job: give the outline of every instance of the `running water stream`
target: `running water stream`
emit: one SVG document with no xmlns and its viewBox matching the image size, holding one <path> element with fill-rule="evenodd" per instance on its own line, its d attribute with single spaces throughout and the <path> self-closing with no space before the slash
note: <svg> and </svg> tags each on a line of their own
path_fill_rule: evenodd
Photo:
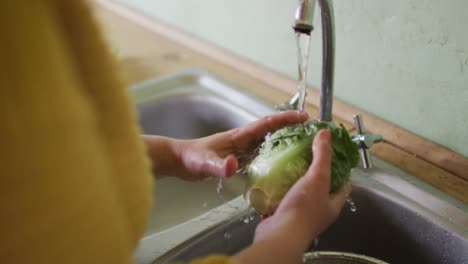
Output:
<svg viewBox="0 0 468 264">
<path fill-rule="evenodd" d="M 310 42 L 311 36 L 307 34 L 297 32 L 296 35 L 297 52 L 298 64 L 298 87 L 299 93 L 298 110 L 304 110 L 304 106 L 306 95 L 306 86 L 308 66 L 309 61 L 310 49 Z"/>
<path fill-rule="evenodd" d="M 298 106 L 297 106 L 300 111 L 304 110 L 305 99 L 307 94 L 306 91 L 306 86 L 308 66 L 310 51 L 310 42 L 311 36 L 307 34 L 296 32 L 297 60 L 298 58 L 298 92 L 299 90 Z M 219 198 L 222 199 L 223 178 L 220 178 L 217 185 L 217 193 Z"/>
</svg>

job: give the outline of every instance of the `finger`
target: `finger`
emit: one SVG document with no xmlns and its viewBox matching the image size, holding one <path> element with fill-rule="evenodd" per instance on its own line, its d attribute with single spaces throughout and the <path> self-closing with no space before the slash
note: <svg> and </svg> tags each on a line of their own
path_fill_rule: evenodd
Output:
<svg viewBox="0 0 468 264">
<path fill-rule="evenodd" d="M 327 130 L 322 130 L 317 133 L 314 139 L 312 147 L 313 155 L 313 162 L 305 176 L 308 177 L 313 185 L 320 190 L 328 192 L 330 184 L 331 162 L 332 155 L 331 142 L 331 133 Z"/>
<path fill-rule="evenodd" d="M 339 189 L 330 195 L 330 207 L 332 211 L 333 216 L 338 217 L 338 216 L 345 204 L 347 199 L 350 194 L 352 189 L 350 184 L 348 183 L 347 183 Z"/>
<path fill-rule="evenodd" d="M 223 159 L 214 152 L 207 152 L 203 160 L 198 168 L 199 174 L 220 177 L 229 177 L 235 174 L 238 164 L 237 159 L 233 155 L 229 155 Z"/>
<path fill-rule="evenodd" d="M 236 157 L 232 155 L 228 155 L 225 159 L 223 171 L 224 173 L 220 175 L 220 176 L 228 178 L 234 175 L 237 171 L 238 165 L 238 161 Z"/>
<path fill-rule="evenodd" d="M 290 125 L 297 124 L 306 121 L 308 117 L 307 113 L 302 111 L 287 111 L 265 117 L 244 127 L 232 131 L 231 138 L 231 142 L 233 147 L 243 149 L 247 148 L 254 144 L 263 138 L 268 132 L 272 132 L 276 130 L 285 126 Z"/>
</svg>

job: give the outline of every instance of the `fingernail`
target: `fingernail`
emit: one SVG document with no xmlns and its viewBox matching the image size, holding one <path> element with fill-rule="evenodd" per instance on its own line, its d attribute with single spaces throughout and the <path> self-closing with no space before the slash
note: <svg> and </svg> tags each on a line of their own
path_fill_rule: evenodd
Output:
<svg viewBox="0 0 468 264">
<path fill-rule="evenodd" d="M 331 138 L 331 134 L 330 131 L 329 131 L 325 129 L 324 129 L 319 132 L 321 139 L 325 141 L 330 142 Z"/>
</svg>

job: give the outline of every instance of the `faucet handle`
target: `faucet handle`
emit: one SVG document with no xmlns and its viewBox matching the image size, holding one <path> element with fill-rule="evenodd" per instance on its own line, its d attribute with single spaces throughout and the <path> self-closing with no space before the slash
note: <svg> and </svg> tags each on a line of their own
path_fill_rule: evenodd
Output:
<svg viewBox="0 0 468 264">
<path fill-rule="evenodd" d="M 364 169 L 372 168 L 373 167 L 371 156 L 368 150 L 372 147 L 373 144 L 379 142 L 383 140 L 382 136 L 378 134 L 373 135 L 366 132 L 364 126 L 363 118 L 361 114 L 357 115 L 353 115 L 355 130 L 356 128 L 357 135 L 353 137 L 353 141 L 357 144 L 363 164 Z"/>
</svg>

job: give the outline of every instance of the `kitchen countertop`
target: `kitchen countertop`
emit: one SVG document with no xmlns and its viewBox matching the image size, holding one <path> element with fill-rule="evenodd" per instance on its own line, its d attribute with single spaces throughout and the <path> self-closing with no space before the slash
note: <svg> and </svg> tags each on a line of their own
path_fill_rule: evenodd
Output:
<svg viewBox="0 0 468 264">
<path fill-rule="evenodd" d="M 251 93 L 273 104 L 279 104 L 288 100 L 295 91 L 297 82 L 286 77 L 215 47 L 153 19 L 151 19 L 108 0 L 98 0 L 95 5 L 96 14 L 111 48 L 119 51 L 117 55 L 127 82 L 132 85 L 147 79 L 160 77 L 192 67 L 202 68 L 218 76 L 227 82 L 247 89 Z M 379 133 L 383 135 L 385 141 L 374 146 L 371 152 L 383 160 L 422 180 L 465 203 L 468 203 L 468 159 L 430 142 L 368 113 L 364 113 L 368 130 L 374 133 Z M 344 124 L 348 128 L 352 128 L 352 115 L 360 111 L 336 99 L 334 105 L 334 118 L 336 122 Z M 317 105 L 318 91 L 310 89 L 306 110 L 312 117 L 318 114 Z"/>
</svg>

